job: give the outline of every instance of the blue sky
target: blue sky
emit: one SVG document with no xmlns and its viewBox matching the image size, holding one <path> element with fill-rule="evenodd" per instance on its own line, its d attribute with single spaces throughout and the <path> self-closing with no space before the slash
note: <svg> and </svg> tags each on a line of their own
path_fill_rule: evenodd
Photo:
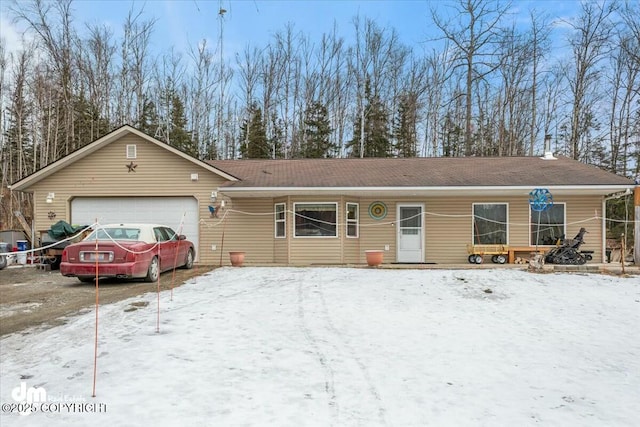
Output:
<svg viewBox="0 0 640 427">
<path fill-rule="evenodd" d="M 434 34 L 434 27 L 430 15 L 430 7 L 436 7 L 443 13 L 447 13 L 442 0 L 370 0 L 364 1 L 326 0 L 148 0 L 76 0 L 74 4 L 76 24 L 89 23 L 105 23 L 113 28 L 115 35 L 120 37 L 122 25 L 130 9 L 137 11 L 143 10 L 144 19 L 157 18 L 152 41 L 152 51 L 167 52 L 171 46 L 183 52 L 203 39 L 207 39 L 210 47 L 214 50 L 218 45 L 220 26 L 218 12 L 221 6 L 226 10 L 224 26 L 224 51 L 226 58 L 233 58 L 236 53 L 242 52 L 247 44 L 264 46 L 275 32 L 283 29 L 287 23 L 292 23 L 294 29 L 309 35 L 314 42 L 319 41 L 321 34 L 331 31 L 335 22 L 339 34 L 349 39 L 353 32 L 352 18 L 359 15 L 373 19 L 382 27 L 394 27 L 398 32 L 402 41 L 419 51 Z M 552 19 L 565 19 L 575 14 L 579 6 L 579 0 L 513 0 L 511 11 L 516 22 L 528 22 L 528 9 L 533 8 L 549 13 Z M 8 41 L 10 50 L 17 29 L 10 23 L 6 10 L 7 0 L 2 0 L 1 33 Z"/>
</svg>

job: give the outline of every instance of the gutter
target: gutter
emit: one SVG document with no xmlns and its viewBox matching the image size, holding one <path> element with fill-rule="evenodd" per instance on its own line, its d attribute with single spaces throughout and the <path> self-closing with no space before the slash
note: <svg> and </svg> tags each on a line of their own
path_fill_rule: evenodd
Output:
<svg viewBox="0 0 640 427">
<path fill-rule="evenodd" d="M 294 195 L 328 193 L 350 193 L 354 195 L 361 195 L 365 193 L 387 194 L 397 196 L 417 196 L 435 194 L 441 195 L 448 192 L 456 193 L 465 192 L 470 194 L 475 193 L 498 193 L 527 196 L 533 188 L 528 186 L 436 186 L 432 187 L 418 186 L 409 187 L 405 186 L 339 187 L 247 187 L 220 186 L 218 191 L 231 197 L 233 195 L 241 196 L 248 193 L 281 194 Z M 630 193 L 634 185 L 556 185 L 546 186 L 542 185 L 553 193 L 566 194 L 570 193 L 578 195 L 585 194 L 593 195 L 618 194 Z"/>
</svg>

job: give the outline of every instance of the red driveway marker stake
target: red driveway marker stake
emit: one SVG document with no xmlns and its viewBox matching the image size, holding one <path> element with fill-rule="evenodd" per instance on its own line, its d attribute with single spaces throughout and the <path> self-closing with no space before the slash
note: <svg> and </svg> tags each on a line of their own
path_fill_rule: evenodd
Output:
<svg viewBox="0 0 640 427">
<path fill-rule="evenodd" d="M 92 397 L 96 398 L 96 387 L 97 365 L 98 336 L 98 323 L 99 319 L 98 315 L 99 309 L 99 277 L 98 246 L 98 232 L 99 228 L 96 226 L 95 251 L 94 250 L 96 277 L 95 280 L 95 324 L 94 357 L 94 363 L 93 382 Z M 96 217 L 96 225 L 98 221 Z"/>
<path fill-rule="evenodd" d="M 160 317 L 160 270 L 161 272 L 160 264 L 161 266 L 160 259 L 160 242 L 157 242 L 158 248 L 158 270 L 159 268 L 157 283 L 157 322 L 156 333 L 159 333 Z"/>
</svg>

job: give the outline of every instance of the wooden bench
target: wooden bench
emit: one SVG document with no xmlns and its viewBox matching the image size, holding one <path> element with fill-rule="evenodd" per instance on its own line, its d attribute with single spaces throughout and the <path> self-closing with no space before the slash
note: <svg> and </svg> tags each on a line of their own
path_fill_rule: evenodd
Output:
<svg viewBox="0 0 640 427">
<path fill-rule="evenodd" d="M 543 254 L 548 251 L 548 247 L 523 246 L 517 247 L 519 246 L 508 246 L 508 263 L 512 264 L 515 260 L 515 254 L 518 252 L 526 252 L 530 253 L 534 252 L 539 254 Z"/>
</svg>

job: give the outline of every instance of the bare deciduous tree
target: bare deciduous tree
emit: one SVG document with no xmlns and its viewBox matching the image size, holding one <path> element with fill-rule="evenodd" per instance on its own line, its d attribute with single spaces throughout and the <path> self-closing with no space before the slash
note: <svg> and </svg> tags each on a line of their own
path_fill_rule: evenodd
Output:
<svg viewBox="0 0 640 427">
<path fill-rule="evenodd" d="M 431 10 L 434 23 L 443 32 L 443 37 L 451 42 L 455 46 L 456 52 L 455 59 L 459 66 L 464 67 L 465 85 L 465 133 L 464 137 L 465 145 L 464 153 L 469 156 L 473 150 L 472 142 L 473 102 L 473 90 L 479 81 L 484 79 L 496 69 L 498 65 L 494 56 L 495 46 L 500 39 L 499 26 L 502 18 L 508 10 L 509 4 L 504 5 L 499 2 L 488 0 L 457 0 L 455 15 L 451 18 L 457 20 L 453 24 L 448 17 L 441 16 L 435 9 Z"/>
<path fill-rule="evenodd" d="M 598 84 L 600 80 L 602 70 L 599 62 L 611 51 L 610 42 L 615 27 L 609 18 L 617 8 L 617 2 L 582 2 L 581 14 L 575 22 L 568 22 L 574 31 L 569 40 L 573 56 L 572 67 L 566 77 L 569 84 L 571 95 L 570 131 L 568 142 L 571 156 L 575 159 L 580 159 L 587 155 L 589 150 L 587 145 L 589 128 L 593 127 L 593 107 L 598 97 Z"/>
</svg>

